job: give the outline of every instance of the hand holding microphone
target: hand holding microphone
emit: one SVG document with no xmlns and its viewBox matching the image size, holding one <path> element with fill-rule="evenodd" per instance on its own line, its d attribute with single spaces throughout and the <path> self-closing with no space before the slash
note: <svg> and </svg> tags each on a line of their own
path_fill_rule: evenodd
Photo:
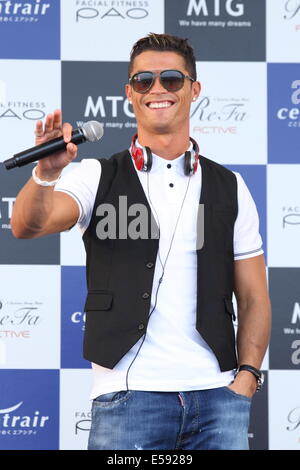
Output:
<svg viewBox="0 0 300 470">
<path fill-rule="evenodd" d="M 38 167 L 39 176 L 43 178 L 50 179 L 60 174 L 63 168 L 75 159 L 77 155 L 77 144 L 87 141 L 93 142 L 99 140 L 103 134 L 103 129 L 101 124 L 96 121 L 91 121 L 84 124 L 81 128 L 73 130 L 71 124 L 67 123 L 62 125 L 61 110 L 56 110 L 53 114 L 49 114 L 46 118 L 44 127 L 42 121 L 37 121 L 35 133 L 36 135 L 36 147 L 31 148 L 17 154 L 12 158 L 3 162 L 8 170 L 17 166 L 23 166 L 29 163 L 39 160 Z"/>
</svg>

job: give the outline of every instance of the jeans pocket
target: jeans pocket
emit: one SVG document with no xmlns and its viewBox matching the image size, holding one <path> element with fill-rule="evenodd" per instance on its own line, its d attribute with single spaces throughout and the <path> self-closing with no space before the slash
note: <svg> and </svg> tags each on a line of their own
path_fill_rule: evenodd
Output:
<svg viewBox="0 0 300 470">
<path fill-rule="evenodd" d="M 226 391 L 232 396 L 238 398 L 242 399 L 249 402 L 250 403 L 252 399 L 253 398 L 248 397 L 245 395 L 243 395 L 233 390 L 227 386 L 225 386 L 224 389 Z"/>
<path fill-rule="evenodd" d="M 122 403 L 128 399 L 132 393 L 132 391 L 130 390 L 123 390 L 125 391 L 112 392 L 100 395 L 93 400 L 93 405 L 99 406 L 102 407 L 107 407 L 116 405 Z"/>
</svg>

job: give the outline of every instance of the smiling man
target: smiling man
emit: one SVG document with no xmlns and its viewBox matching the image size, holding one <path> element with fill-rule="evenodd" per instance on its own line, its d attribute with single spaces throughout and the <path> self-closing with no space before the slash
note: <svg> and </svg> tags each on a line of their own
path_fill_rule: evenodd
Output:
<svg viewBox="0 0 300 470">
<path fill-rule="evenodd" d="M 137 135 L 133 136 L 130 148 L 107 159 L 87 159 L 82 161 L 79 168 L 60 179 L 61 170 L 76 157 L 77 148 L 71 141 L 71 124 L 62 124 L 60 110 L 47 117 L 45 123 L 36 122 L 37 144 L 64 134 L 66 151 L 39 161 L 30 180 L 17 196 L 12 219 L 13 234 L 21 238 L 36 237 L 69 229 L 77 223 L 82 231 L 87 255 L 87 274 L 88 294 L 85 307 L 87 314 L 83 356 L 92 362 L 94 375 L 92 415 L 89 449 L 150 449 L 154 450 L 247 449 L 249 416 L 252 395 L 262 386 L 263 375 L 259 369 L 268 344 L 270 328 L 270 309 L 258 217 L 254 202 L 241 176 L 200 155 L 198 145 L 189 135 L 190 105 L 200 94 L 193 51 L 187 40 L 164 34 L 150 34 L 137 42 L 132 49 L 126 93 L 132 104 L 137 122 Z M 232 301 L 234 291 L 237 300 L 238 328 L 236 340 L 233 325 L 235 314 Z M 135 230 L 121 230 L 125 219 L 128 225 L 135 222 Z M 116 216 L 112 221 L 104 219 L 112 206 Z M 147 215 L 136 223 L 137 213 L 145 210 Z M 199 226 L 204 232 L 204 243 L 199 244 Z"/>
</svg>

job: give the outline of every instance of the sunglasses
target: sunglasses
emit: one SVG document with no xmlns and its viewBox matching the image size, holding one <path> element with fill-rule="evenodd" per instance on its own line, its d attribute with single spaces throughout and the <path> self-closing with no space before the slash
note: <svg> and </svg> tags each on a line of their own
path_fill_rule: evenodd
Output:
<svg viewBox="0 0 300 470">
<path fill-rule="evenodd" d="M 175 92 L 179 90 L 183 87 L 185 78 L 190 80 L 193 82 L 195 81 L 191 76 L 185 75 L 180 71 L 176 70 L 164 70 L 159 73 L 155 73 L 150 71 L 139 72 L 133 75 L 129 80 L 130 84 L 136 92 L 144 94 L 150 90 L 154 83 L 156 77 L 159 77 L 160 83 L 167 91 L 171 92 Z"/>
</svg>

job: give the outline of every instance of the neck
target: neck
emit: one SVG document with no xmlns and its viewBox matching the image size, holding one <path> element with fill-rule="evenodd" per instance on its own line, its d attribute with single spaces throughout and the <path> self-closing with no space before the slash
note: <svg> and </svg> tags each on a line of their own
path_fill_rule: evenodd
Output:
<svg viewBox="0 0 300 470">
<path fill-rule="evenodd" d="M 167 160 L 172 160 L 183 154 L 188 148 L 190 144 L 189 135 L 186 131 L 185 136 L 180 133 L 168 134 L 154 134 L 146 132 L 143 130 L 138 129 L 138 141 L 140 145 L 150 147 L 151 151 L 158 156 Z"/>
</svg>

